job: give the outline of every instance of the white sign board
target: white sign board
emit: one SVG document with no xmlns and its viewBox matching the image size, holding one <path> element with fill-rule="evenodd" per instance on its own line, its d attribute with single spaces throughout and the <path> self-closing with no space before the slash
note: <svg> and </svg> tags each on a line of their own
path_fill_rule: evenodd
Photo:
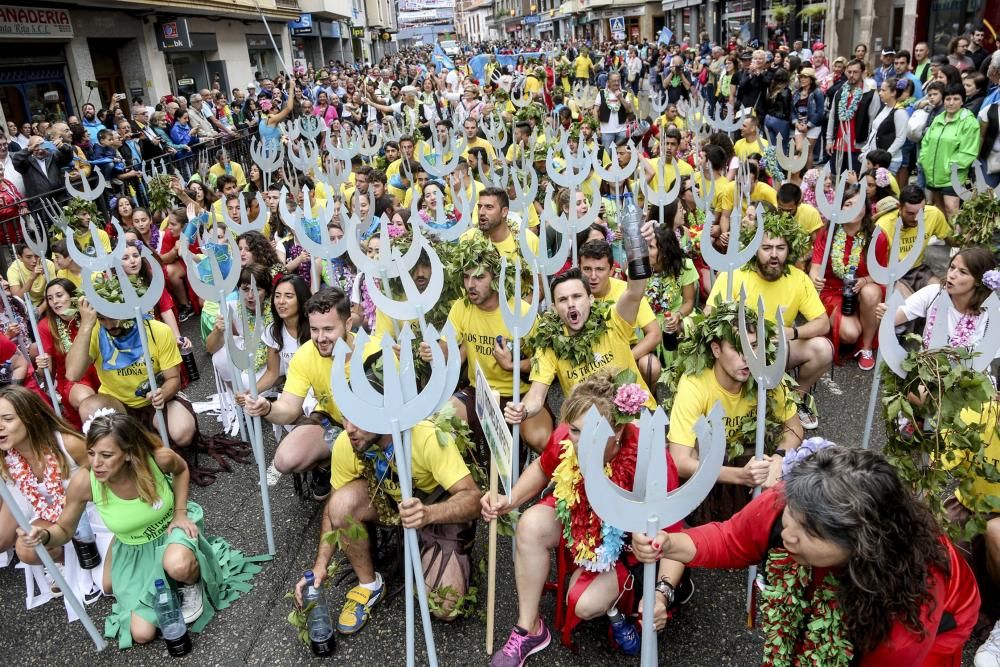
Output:
<svg viewBox="0 0 1000 667">
<path fill-rule="evenodd" d="M 0 38 L 29 38 L 33 39 L 50 38 L 71 39 L 74 35 L 69 12 L 64 9 L 55 8 L 51 9 L 19 6 L 0 6 Z"/>
<path fill-rule="evenodd" d="M 617 16 L 609 19 L 610 25 L 610 29 L 612 33 L 625 33 L 625 25 L 624 16 Z"/>
<path fill-rule="evenodd" d="M 493 463 L 497 468 L 499 478 L 507 495 L 511 494 L 512 480 L 513 438 L 504 417 L 498 400 L 481 369 L 477 363 L 476 370 L 476 413 L 481 425 L 487 443 L 490 449 Z"/>
</svg>

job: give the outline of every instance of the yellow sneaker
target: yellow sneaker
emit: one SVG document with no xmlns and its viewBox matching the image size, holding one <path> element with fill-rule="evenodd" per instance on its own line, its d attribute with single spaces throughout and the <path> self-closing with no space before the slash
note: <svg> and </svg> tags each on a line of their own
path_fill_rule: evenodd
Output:
<svg viewBox="0 0 1000 667">
<path fill-rule="evenodd" d="M 347 593 L 345 603 L 338 620 L 337 628 L 340 633 L 350 635 L 358 632 L 364 627 L 370 615 L 370 610 L 382 599 L 385 589 L 385 581 L 377 591 L 372 591 L 360 585 L 355 586 Z"/>
</svg>

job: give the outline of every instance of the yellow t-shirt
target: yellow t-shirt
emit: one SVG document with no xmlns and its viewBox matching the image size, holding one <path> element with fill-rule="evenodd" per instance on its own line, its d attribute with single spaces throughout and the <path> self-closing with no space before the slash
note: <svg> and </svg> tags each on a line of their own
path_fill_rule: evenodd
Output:
<svg viewBox="0 0 1000 667">
<path fill-rule="evenodd" d="M 710 185 L 706 186 L 702 186 L 703 180 L 701 172 L 694 174 L 694 182 L 699 188 L 699 192 L 704 196 L 708 195 L 709 188 L 712 188 L 712 202 L 711 206 L 714 214 L 718 215 L 723 209 L 722 205 L 723 201 L 723 192 L 729 188 L 732 182 L 726 176 L 719 176 L 713 180 L 714 188 Z"/>
<path fill-rule="evenodd" d="M 342 413 L 333 398 L 330 380 L 333 363 L 333 358 L 320 355 L 313 341 L 311 339 L 299 347 L 292 357 L 289 363 L 284 390 L 293 395 L 305 398 L 311 388 L 317 401 L 317 409 L 326 413 L 339 423 L 343 421 Z M 345 367 L 346 377 L 350 377 L 350 367 L 348 363 Z"/>
<path fill-rule="evenodd" d="M 467 148 L 461 155 L 468 160 L 469 156 L 469 151 L 474 148 L 482 148 L 486 153 L 491 163 L 495 160 L 496 154 L 494 147 L 482 137 L 477 137 L 473 140 L 468 142 Z"/>
<path fill-rule="evenodd" d="M 608 293 L 603 297 L 598 297 L 595 295 L 594 299 L 609 302 L 615 304 L 627 289 L 627 282 L 613 277 L 609 279 L 610 285 Z M 641 300 L 636 320 L 636 328 L 643 329 L 648 325 L 656 321 L 656 317 L 651 308 L 646 297 L 644 295 Z M 630 339 L 630 344 L 634 345 L 639 340 L 634 327 Z"/>
<path fill-rule="evenodd" d="M 981 411 L 967 408 L 962 411 L 961 418 L 967 424 L 981 426 L 981 435 L 984 446 L 984 457 L 989 464 L 1000 467 L 1000 438 L 997 434 L 997 414 L 1000 407 L 997 402 L 991 402 L 984 405 L 985 410 Z M 1000 497 L 1000 484 L 990 482 L 983 478 L 972 477 L 969 491 L 972 496 L 993 496 Z M 964 505 L 968 506 L 972 504 L 965 497 L 960 487 L 955 492 L 956 498 Z M 967 453 L 962 450 L 954 450 L 958 458 L 951 463 L 958 463 Z M 949 467 L 949 460 L 945 457 L 945 465 Z"/>
<path fill-rule="evenodd" d="M 734 147 L 734 154 L 741 160 L 747 160 L 751 155 L 758 154 L 763 155 L 769 144 L 761 135 L 755 142 L 747 142 L 747 140 L 742 138 L 735 142 Z"/>
<path fill-rule="evenodd" d="M 238 187 L 241 189 L 245 188 L 247 184 L 247 180 L 241 165 L 232 160 L 229 164 L 231 171 L 231 175 L 236 178 Z M 211 184 L 214 187 L 216 180 L 226 174 L 226 168 L 216 163 L 209 168 L 209 175 L 213 177 Z"/>
<path fill-rule="evenodd" d="M 25 290 L 30 296 L 32 303 L 35 307 L 40 306 L 44 298 L 46 283 L 46 276 L 44 272 L 32 277 L 33 273 L 27 267 L 19 257 L 10 266 L 7 271 L 7 280 L 11 287 L 20 286 L 25 286 Z M 55 264 L 50 260 L 45 259 L 45 265 L 48 270 L 48 275 L 55 276 L 56 272 Z"/>
<path fill-rule="evenodd" d="M 647 161 L 644 157 L 643 159 L 653 170 L 653 175 L 650 181 L 652 190 L 659 190 L 661 186 L 659 184 L 659 172 L 661 160 L 657 159 Z M 664 178 L 663 190 L 668 190 L 672 187 L 675 179 L 675 172 L 673 164 L 666 164 L 663 166 Z M 677 166 L 677 170 L 682 178 L 693 175 L 694 171 L 690 164 L 682 160 L 676 161 Z"/>
<path fill-rule="evenodd" d="M 512 351 L 511 334 L 504 323 L 501 307 L 491 311 L 486 311 L 466 302 L 463 297 L 453 302 L 448 318 L 455 328 L 458 343 L 465 344 L 469 383 L 474 387 L 476 383 L 476 363 L 481 368 L 492 389 L 497 391 L 504 397 L 513 396 L 513 373 L 501 368 L 493 355 L 496 337 L 502 335 L 508 347 Z M 527 350 L 525 339 L 535 331 L 533 326 L 531 330 L 522 334 L 522 353 Z M 522 300 L 521 305 L 522 314 L 529 310 L 529 304 Z"/>
<path fill-rule="evenodd" d="M 509 233 L 505 239 L 499 242 L 491 241 L 501 257 L 506 257 L 510 262 L 519 255 L 519 244 L 518 239 L 519 227 L 515 226 L 515 231 Z M 538 254 L 539 240 L 536 234 L 528 230 L 526 233 L 529 247 L 534 254 Z M 462 234 L 461 240 L 467 240 L 473 238 L 477 234 L 482 234 L 478 228 L 474 226 Z M 531 210 L 534 211 L 534 207 L 530 206 Z M 537 218 L 537 211 L 534 216 Z"/>
<path fill-rule="evenodd" d="M 412 430 L 412 471 L 414 488 L 428 494 L 441 487 L 447 490 L 471 474 L 468 469 L 450 434 L 446 434 L 447 444 L 441 445 L 438 441 L 438 432 L 430 421 L 417 423 Z M 362 462 L 354 452 L 346 432 L 342 432 L 335 440 L 331 454 L 331 485 L 336 490 L 363 476 Z M 382 488 L 398 503 L 401 499 L 396 466 L 394 457 L 390 462 L 391 473 L 381 483 Z"/>
<path fill-rule="evenodd" d="M 591 72 L 593 68 L 593 63 L 589 56 L 580 54 L 574 61 L 573 65 L 576 78 L 589 78 Z"/>
<path fill-rule="evenodd" d="M 595 343 L 593 361 L 574 367 L 571 362 L 557 357 L 553 349 L 547 348 L 535 350 L 532 359 L 531 382 L 540 382 L 549 386 L 557 376 L 564 395 L 569 395 L 572 388 L 597 371 L 604 369 L 631 370 L 637 378 L 636 382 L 649 392 L 632 355 L 629 341 L 636 323 L 625 321 L 618 313 L 616 308 L 611 308 L 607 323 L 607 333 Z M 655 410 L 656 404 L 651 392 L 645 406 Z M 590 316 L 596 316 L 593 310 Z M 562 329 L 567 332 L 565 325 Z"/>
<path fill-rule="evenodd" d="M 56 271 L 56 278 L 63 278 L 69 280 L 78 288 L 82 285 L 82 275 L 78 273 L 75 273 L 68 269 L 60 269 Z"/>
<path fill-rule="evenodd" d="M 798 207 L 795 218 L 796 221 L 804 232 L 811 235 L 816 231 L 823 228 L 824 224 L 821 216 L 817 209 L 811 205 L 806 203 L 801 203 Z"/>
<path fill-rule="evenodd" d="M 713 368 L 708 368 L 695 375 L 684 375 L 679 382 L 670 416 L 668 438 L 669 442 L 688 447 L 695 447 L 697 440 L 694 427 L 698 419 L 709 414 L 716 402 L 720 402 L 725 414 L 726 442 L 732 442 L 739 434 L 743 417 L 756 414 L 757 406 L 756 395 L 743 392 L 734 394 L 723 388 L 718 382 Z M 785 422 L 797 412 L 794 403 L 787 400 L 786 388 L 782 385 L 767 393 L 772 405 L 778 406 L 777 416 Z"/>
<path fill-rule="evenodd" d="M 716 203 L 719 207 L 718 211 L 732 211 L 735 205 L 736 189 L 736 181 L 729 181 L 723 185 L 717 184 L 717 196 L 713 202 L 713 207 Z M 768 203 L 777 209 L 777 197 L 774 188 L 762 182 L 758 181 L 750 192 L 750 202 L 757 202 L 763 201 Z"/>
<path fill-rule="evenodd" d="M 534 74 L 526 76 L 524 84 L 524 94 L 529 95 L 533 95 L 542 93 L 544 86 L 543 81 Z"/>
<path fill-rule="evenodd" d="M 100 353 L 99 336 L 99 326 L 95 326 L 92 332 L 89 349 L 89 356 L 93 360 L 101 385 L 99 393 L 115 397 L 128 407 L 143 407 L 150 404 L 149 399 L 137 397 L 134 391 L 149 377 L 143 356 L 129 366 L 115 370 L 106 370 Z M 181 363 L 181 358 L 173 332 L 167 325 L 156 320 L 146 320 L 147 329 L 146 334 L 155 373 L 175 367 Z"/>
<path fill-rule="evenodd" d="M 741 269 L 734 272 L 733 299 L 738 299 L 741 289 L 745 287 L 747 294 L 747 303 L 756 306 L 759 296 L 764 297 L 765 316 L 770 322 L 775 322 L 778 306 L 785 307 L 783 318 L 785 326 L 792 326 L 800 312 L 807 321 L 826 315 L 826 311 L 810 278 L 801 270 L 793 266 L 788 266 L 788 273 L 774 281 L 765 280 L 756 270 Z M 719 273 L 707 300 L 707 304 L 714 304 L 717 297 L 724 301 L 727 294 L 728 273 Z"/>
<path fill-rule="evenodd" d="M 927 243 L 933 235 L 942 240 L 952 235 L 952 228 L 942 212 L 937 207 L 927 204 L 924 209 L 925 236 L 923 245 L 919 250 L 919 255 L 915 266 L 920 266 L 923 262 L 923 258 Z M 914 246 L 917 234 L 917 226 L 909 227 L 902 227 L 899 248 L 899 255 L 900 259 L 906 258 Z M 878 219 L 878 224 L 886 235 L 888 247 L 891 247 L 895 233 L 897 215 L 885 215 Z"/>
</svg>

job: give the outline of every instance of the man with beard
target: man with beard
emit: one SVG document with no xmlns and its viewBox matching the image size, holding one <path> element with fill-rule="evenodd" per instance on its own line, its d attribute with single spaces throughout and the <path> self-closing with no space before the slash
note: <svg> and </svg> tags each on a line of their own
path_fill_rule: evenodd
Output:
<svg viewBox="0 0 1000 667">
<path fill-rule="evenodd" d="M 826 131 L 827 151 L 834 165 L 834 170 L 838 175 L 844 169 L 849 169 L 857 173 L 860 168 L 860 149 L 868 136 L 871 121 L 875 116 L 881 103 L 874 90 L 864 91 L 865 63 L 860 60 L 853 60 L 845 67 L 846 81 L 833 98 Z"/>
<path fill-rule="evenodd" d="M 90 138 L 91 145 L 98 145 L 98 131 L 105 129 L 105 125 L 96 117 L 96 109 L 94 105 L 88 102 L 83 105 L 82 110 L 83 117 L 81 123 L 86 130 Z"/>
<path fill-rule="evenodd" d="M 331 457 L 331 480 L 333 492 L 323 512 L 320 537 L 334 530 L 343 530 L 339 543 L 358 579 L 358 584 L 348 591 L 337 625 L 341 634 L 356 634 L 366 624 L 372 609 L 384 596 L 387 584 L 375 569 L 368 537 L 350 534 L 350 527 L 367 522 L 418 529 L 424 577 L 429 599 L 436 603 L 431 612 L 441 620 L 454 621 L 454 606 L 468 590 L 471 567 L 469 553 L 474 540 L 480 493 L 453 439 L 447 434 L 439 433 L 430 421 L 419 422 L 412 430 L 412 452 L 411 457 L 414 497 L 402 502 L 391 435 L 373 435 L 344 418 L 344 430 L 334 442 Z M 336 548 L 333 542 L 321 539 L 312 571 L 318 586 L 327 578 L 327 568 Z M 381 375 L 371 366 L 366 375 L 377 391 L 381 389 Z M 303 577 L 295 588 L 297 603 L 302 604 Z"/>
<path fill-rule="evenodd" d="M 681 373 L 671 405 L 668 437 L 670 452 L 681 478 L 690 478 L 698 468 L 697 438 L 694 427 L 699 418 L 708 415 L 717 402 L 725 411 L 726 442 L 731 445 L 741 440 L 744 419 L 756 419 L 756 393 L 736 326 L 736 304 L 719 302 L 708 316 L 696 321 L 682 350 Z M 740 455 L 726 460 L 713 490 L 694 515 L 693 522 L 699 524 L 714 520 L 725 520 L 751 499 L 751 489 L 759 485 L 770 487 L 780 478 L 782 457 L 778 454 L 767 455 L 760 461 L 753 458 L 753 450 L 745 451 Z M 788 386 L 784 382 L 768 393 L 771 420 L 785 424 L 781 435 L 774 444 L 775 450 L 791 451 L 802 441 L 802 430 Z M 747 306 L 748 339 L 754 347 L 758 336 L 755 310 Z"/>
<path fill-rule="evenodd" d="M 333 430 L 343 422 L 343 417 L 334 400 L 330 384 L 333 350 L 338 340 L 343 340 L 353 349 L 355 336 L 351 332 L 354 324 L 349 299 L 340 288 L 332 287 L 319 289 L 305 304 L 310 330 L 310 340 L 300 346 L 290 361 L 283 391 L 277 400 L 272 402 L 260 395 L 256 400 L 246 397 L 245 410 L 248 415 L 263 417 L 273 424 L 298 424 L 278 445 L 274 459 L 274 467 L 281 473 L 296 473 L 312 470 L 312 489 L 315 500 L 325 500 L 330 492 L 330 456 Z M 303 403 L 311 390 L 317 402 L 315 409 L 309 416 L 303 416 Z"/>
<path fill-rule="evenodd" d="M 509 197 L 506 191 L 500 188 L 486 187 L 479 193 L 477 227 L 466 231 L 462 236 L 463 240 L 472 238 L 480 234 L 493 244 L 501 256 L 513 261 L 521 255 L 517 235 L 518 229 L 509 222 Z M 538 237 L 530 230 L 526 232 L 529 246 L 533 253 L 538 253 Z"/>
<path fill-rule="evenodd" d="M 805 430 L 814 430 L 819 426 L 814 400 L 810 393 L 816 381 L 832 366 L 834 349 L 827 335 L 830 328 L 830 321 L 815 286 L 805 273 L 794 266 L 794 252 L 801 252 L 804 246 L 803 233 L 797 223 L 787 215 L 769 213 L 764 216 L 765 233 L 756 254 L 745 267 L 733 273 L 732 293 L 735 299 L 745 288 L 747 305 L 758 304 L 758 297 L 763 297 L 766 318 L 774 323 L 779 306 L 784 308 L 783 318 L 788 348 L 786 369 L 799 369 L 797 390 L 800 394 L 799 418 Z M 705 309 L 706 314 L 711 312 L 715 303 L 725 298 L 729 274 L 720 273 L 709 295 Z M 794 326 L 800 313 L 806 321 L 802 326 Z M 752 234 L 752 230 L 745 230 L 744 234 Z"/>
<path fill-rule="evenodd" d="M 465 297 L 453 302 L 448 318 L 454 327 L 461 349 L 462 361 L 467 363 L 469 386 L 456 392 L 451 399 L 457 415 L 469 424 L 474 433 L 481 434 L 482 429 L 475 411 L 476 367 L 480 367 L 492 390 L 499 392 L 501 407 L 511 402 L 513 393 L 513 378 L 512 335 L 505 325 L 500 307 L 498 287 L 501 259 L 495 247 L 478 236 L 461 242 L 459 252 L 466 260 L 462 268 Z M 552 431 L 552 416 L 546 411 L 542 411 L 524 422 L 521 427 L 522 440 L 537 453 L 542 451 Z M 530 357 L 518 360 L 523 378 L 530 374 Z M 431 359 L 425 342 L 422 346 L 422 356 L 427 360 Z M 520 300 L 521 311 L 526 312 L 529 306 L 525 301 Z M 512 275 L 508 275 L 507 280 L 513 281 Z M 533 330 L 522 338 L 530 337 Z M 523 355 L 527 346 L 522 346 Z"/>
<path fill-rule="evenodd" d="M 615 303 L 595 301 L 588 282 L 579 269 L 574 267 L 554 277 L 550 284 L 554 307 L 539 318 L 536 334 L 529 341 L 534 349 L 531 365 L 530 388 L 521 403 L 509 403 L 504 410 L 507 421 L 512 424 L 520 423 L 536 415 L 544 408 L 549 388 L 553 380 L 558 378 L 563 394 L 568 395 L 573 387 L 598 370 L 631 371 L 648 396 L 646 408 L 655 409 L 656 403 L 640 374 L 630 346 L 630 340 L 635 327 L 641 301 L 645 294 L 646 280 L 629 280 L 625 291 Z M 648 242 L 652 235 L 652 223 L 646 222 L 642 231 Z"/>
<path fill-rule="evenodd" d="M 155 431 L 155 409 L 162 409 L 170 442 L 163 444 L 175 449 L 190 446 L 198 434 L 196 419 L 189 402 L 177 393 L 181 390 L 180 366 L 181 358 L 173 332 L 167 325 L 154 319 L 143 320 L 154 372 L 158 375 L 157 389 L 150 393 L 143 393 L 141 386 L 145 384 L 148 392 L 148 374 L 144 359 L 140 333 L 133 320 L 118 320 L 99 315 L 86 298 L 81 296 L 78 305 L 81 319 L 79 331 L 66 355 L 65 366 L 66 377 L 72 382 L 81 381 L 91 365 L 95 366 L 101 385 L 98 393 L 83 400 L 78 409 L 81 420 L 85 421 L 100 408 L 110 408 L 136 417 L 148 428 Z M 120 291 L 117 278 L 108 278 L 105 297 Z"/>
</svg>

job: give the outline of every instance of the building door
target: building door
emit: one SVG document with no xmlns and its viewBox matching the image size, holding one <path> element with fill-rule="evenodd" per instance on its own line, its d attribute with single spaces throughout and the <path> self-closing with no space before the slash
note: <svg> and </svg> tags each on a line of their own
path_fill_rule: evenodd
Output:
<svg viewBox="0 0 1000 667">
<path fill-rule="evenodd" d="M 100 95 L 102 103 L 105 107 L 110 107 L 115 99 L 114 95 L 128 95 L 118 56 L 120 47 L 130 40 L 112 39 L 88 39 L 88 44 Z M 130 105 L 119 100 L 121 109 L 127 116 L 130 111 Z"/>
<path fill-rule="evenodd" d="M 228 100 L 231 93 L 225 62 L 220 59 L 215 61 L 208 61 L 206 64 L 208 70 L 211 83 L 210 88 L 217 82 L 221 91 L 225 94 Z"/>
</svg>

